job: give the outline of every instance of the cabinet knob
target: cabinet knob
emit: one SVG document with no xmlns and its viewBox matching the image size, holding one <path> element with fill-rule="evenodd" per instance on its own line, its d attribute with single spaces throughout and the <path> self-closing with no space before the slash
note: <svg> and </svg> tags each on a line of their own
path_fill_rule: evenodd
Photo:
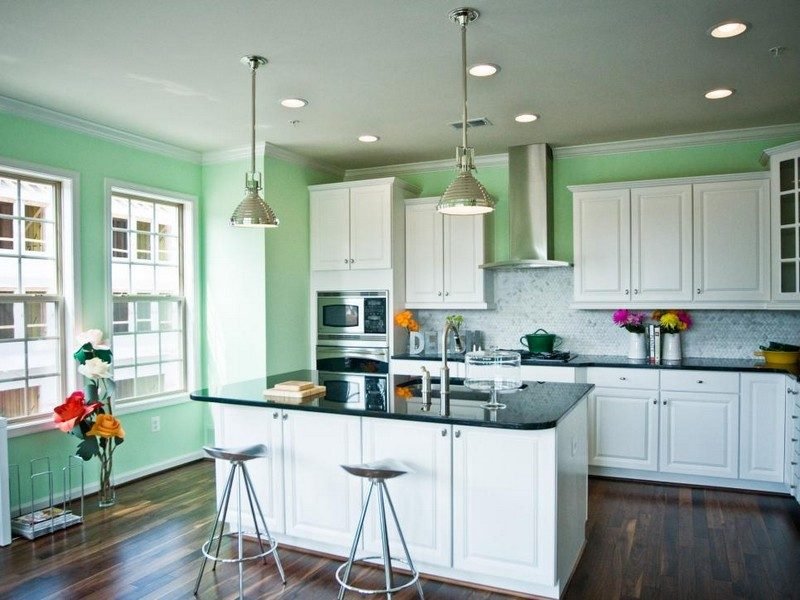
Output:
<svg viewBox="0 0 800 600">
<path fill-rule="evenodd" d="M 445 292 L 445 296 L 449 296 L 449 292 Z"/>
<path fill-rule="evenodd" d="M 792 415 L 791 418 L 796 420 L 797 418 L 798 420 L 798 416 L 796 415 Z"/>
<path fill-rule="evenodd" d="M 791 388 L 788 388 L 786 392 L 792 395 L 797 395 L 798 393 L 797 391 Z"/>
<path fill-rule="evenodd" d="M 349 261 L 350 264 L 353 264 L 354 263 L 354 259 L 350 258 Z"/>
<path fill-rule="evenodd" d="M 698 295 L 702 294 L 702 290 L 699 288 L 697 288 L 696 292 Z"/>
<path fill-rule="evenodd" d="M 630 294 L 630 293 L 629 289 L 625 289 L 625 292 L 624 292 L 626 296 Z"/>
<path fill-rule="evenodd" d="M 663 400 L 662 403 L 663 405 L 667 405 L 667 401 L 665 400 Z"/>
<path fill-rule="evenodd" d="M 798 465 L 798 462 L 796 461 L 791 461 L 790 465 L 794 466 Z"/>
<path fill-rule="evenodd" d="M 442 296 L 442 292 L 440 291 L 436 294 L 441 297 Z"/>
<path fill-rule="evenodd" d="M 624 376 L 620 376 L 618 380 L 625 381 L 628 379 Z"/>
<path fill-rule="evenodd" d="M 654 399 L 652 401 L 654 405 L 657 405 L 657 401 L 658 400 Z"/>
<path fill-rule="evenodd" d="M 796 438 L 791 438 L 792 443 L 793 442 L 797 442 L 799 440 Z"/>
<path fill-rule="evenodd" d="M 274 411 L 276 412 L 273 412 L 273 419 L 278 419 L 279 415 L 278 411 Z"/>
<path fill-rule="evenodd" d="M 637 295 L 639 294 L 639 290 L 635 288 L 634 290 L 634 294 Z"/>
<path fill-rule="evenodd" d="M 461 432 L 460 430 L 456 430 L 455 434 L 454 434 L 456 438 L 460 438 L 461 436 Z"/>
<path fill-rule="evenodd" d="M 346 263 L 347 265 L 349 261 L 346 257 L 344 260 L 345 265 Z"/>
<path fill-rule="evenodd" d="M 282 418 L 284 421 L 288 419 L 288 413 L 284 413 L 282 416 Z"/>
<path fill-rule="evenodd" d="M 441 431 L 441 435 L 442 437 L 446 437 L 447 435 L 447 429 L 442 429 Z"/>
<path fill-rule="evenodd" d="M 700 379 L 701 380 L 697 380 L 698 385 L 699 384 L 703 384 L 704 382 L 704 380 Z"/>
</svg>

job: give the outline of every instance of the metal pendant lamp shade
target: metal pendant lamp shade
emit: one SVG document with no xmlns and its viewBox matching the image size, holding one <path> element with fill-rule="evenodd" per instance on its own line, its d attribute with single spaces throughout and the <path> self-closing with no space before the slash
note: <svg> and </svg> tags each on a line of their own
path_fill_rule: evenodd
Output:
<svg viewBox="0 0 800 600">
<path fill-rule="evenodd" d="M 467 69 L 466 46 L 466 28 L 468 23 L 477 19 L 479 15 L 478 11 L 470 8 L 459 8 L 449 13 L 449 18 L 460 26 L 461 32 L 463 106 L 462 119 L 462 145 L 457 148 L 457 164 L 459 172 L 456 178 L 448 187 L 440 199 L 437 208 L 439 212 L 452 215 L 473 215 L 487 213 L 493 211 L 495 202 L 489 195 L 484 187 L 472 174 L 474 167 L 474 149 L 468 146 L 467 141 Z"/>
<path fill-rule="evenodd" d="M 244 56 L 240 61 L 251 69 L 251 112 L 252 116 L 251 123 L 252 127 L 251 148 L 251 170 L 246 175 L 246 195 L 235 210 L 230 220 L 232 226 L 247 227 L 272 228 L 279 226 L 279 222 L 272 209 L 261 197 L 259 192 L 262 188 L 261 181 L 261 173 L 255 170 L 255 95 L 256 91 L 255 80 L 255 72 L 258 67 L 267 63 L 265 58 L 258 56 Z"/>
</svg>

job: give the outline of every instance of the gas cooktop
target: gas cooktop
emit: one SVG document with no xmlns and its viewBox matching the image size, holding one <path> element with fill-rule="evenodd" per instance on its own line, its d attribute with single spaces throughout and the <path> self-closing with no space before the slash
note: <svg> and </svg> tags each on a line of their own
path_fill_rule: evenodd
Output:
<svg viewBox="0 0 800 600">
<path fill-rule="evenodd" d="M 531 352 L 526 349 L 503 349 L 506 351 L 510 351 L 517 352 L 521 355 L 521 359 L 529 364 L 532 363 L 540 363 L 544 364 L 553 363 L 566 363 L 577 357 L 577 354 L 573 354 L 568 351 L 538 352 Z"/>
</svg>

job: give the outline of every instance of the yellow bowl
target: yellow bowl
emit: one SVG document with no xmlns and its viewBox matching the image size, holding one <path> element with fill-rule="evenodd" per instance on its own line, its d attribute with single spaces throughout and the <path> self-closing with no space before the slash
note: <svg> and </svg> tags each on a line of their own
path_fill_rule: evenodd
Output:
<svg viewBox="0 0 800 600">
<path fill-rule="evenodd" d="M 761 356 L 764 358 L 765 362 L 776 365 L 789 365 L 796 364 L 800 355 L 800 352 L 796 351 L 781 351 L 759 350 L 754 353 L 757 356 Z"/>
</svg>

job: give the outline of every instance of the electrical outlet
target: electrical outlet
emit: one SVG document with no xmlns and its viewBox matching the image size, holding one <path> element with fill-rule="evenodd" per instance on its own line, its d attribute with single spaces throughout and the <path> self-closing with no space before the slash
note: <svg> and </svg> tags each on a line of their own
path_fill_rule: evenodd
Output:
<svg viewBox="0 0 800 600">
<path fill-rule="evenodd" d="M 161 424 L 160 423 L 160 416 L 152 416 L 151 419 L 151 432 L 159 432 Z"/>
</svg>

